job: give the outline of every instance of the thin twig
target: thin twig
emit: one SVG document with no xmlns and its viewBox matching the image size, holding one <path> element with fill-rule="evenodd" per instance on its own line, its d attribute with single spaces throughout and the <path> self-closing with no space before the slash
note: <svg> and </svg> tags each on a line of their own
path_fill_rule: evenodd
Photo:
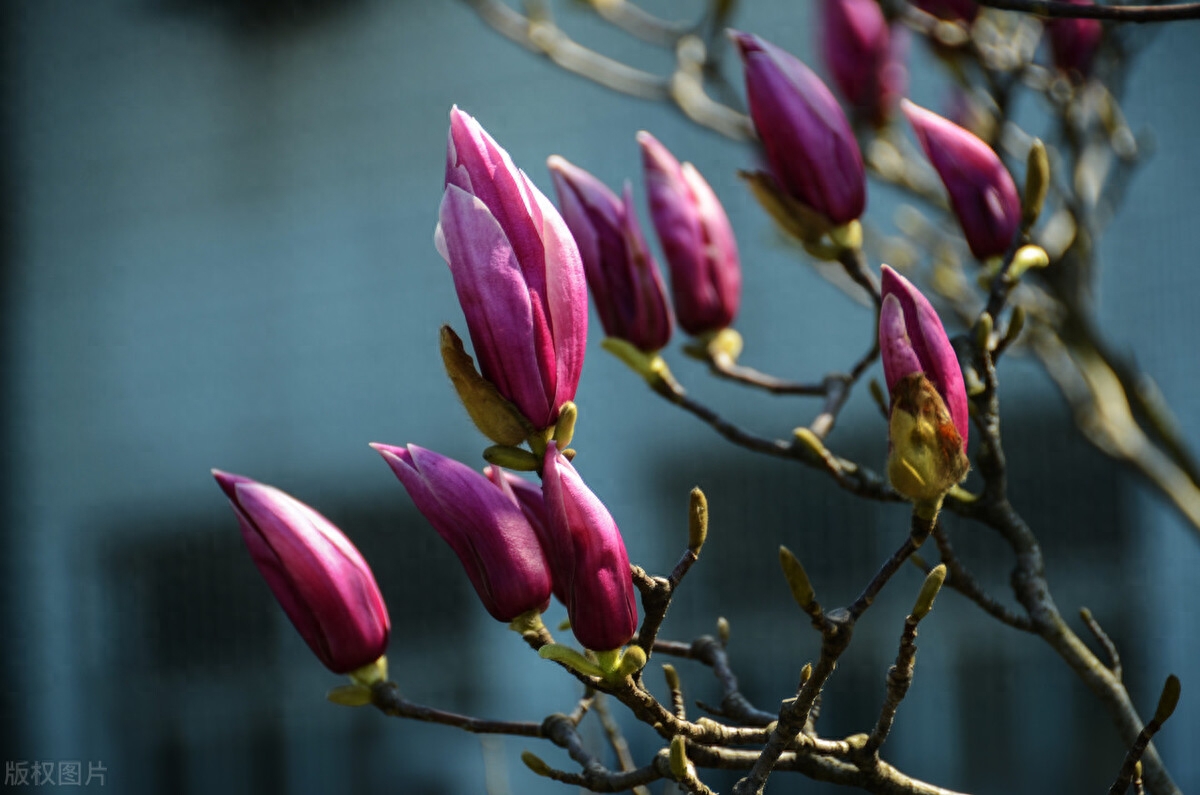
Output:
<svg viewBox="0 0 1200 795">
<path fill-rule="evenodd" d="M 973 575 L 956 555 L 943 525 L 939 522 L 932 532 L 939 549 L 941 560 L 947 567 L 947 575 L 945 586 L 957 591 L 974 602 L 990 615 L 1013 628 L 1028 632 L 1033 632 L 1033 624 L 1027 615 L 1018 614 L 987 593 Z M 929 568 L 922 567 L 928 572 Z"/>
<path fill-rule="evenodd" d="M 619 726 L 609 710 L 603 696 L 596 698 L 593 706 L 593 710 L 600 722 L 617 759 L 619 767 L 622 772 L 630 772 L 636 769 L 628 744 Z M 632 788 L 635 795 L 649 795 L 649 791 L 642 784 Z"/>
<path fill-rule="evenodd" d="M 1121 680 L 1123 676 L 1123 670 L 1119 654 L 1115 644 L 1098 623 L 1088 608 L 1084 607 L 1079 610 L 1081 618 L 1105 652 L 1109 661 L 1108 666 L 1117 680 Z"/>
<path fill-rule="evenodd" d="M 371 687 L 372 702 L 379 710 L 391 716 L 418 720 L 451 726 L 474 733 L 504 734 L 531 737 L 543 737 L 542 725 L 537 723 L 482 719 L 441 710 L 409 702 L 400 695 L 397 685 L 392 682 L 382 682 Z"/>
</svg>

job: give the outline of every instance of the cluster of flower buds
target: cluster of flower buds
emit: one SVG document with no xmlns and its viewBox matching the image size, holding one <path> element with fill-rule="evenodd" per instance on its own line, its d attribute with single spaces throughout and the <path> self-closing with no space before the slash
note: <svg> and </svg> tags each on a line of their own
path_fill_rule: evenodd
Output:
<svg viewBox="0 0 1200 795">
<path fill-rule="evenodd" d="M 485 476 L 456 461 L 411 444 L 406 447 L 374 444 L 421 512 L 456 553 L 486 610 L 497 620 L 526 625 L 547 608 L 552 591 L 566 606 L 575 636 L 588 650 L 605 651 L 617 650 L 633 637 L 637 620 L 630 566 L 622 536 L 610 514 L 551 440 L 546 450 L 542 487 L 491 466 Z"/>
<path fill-rule="evenodd" d="M 350 674 L 368 684 L 386 677 L 385 655 L 390 628 L 388 613 L 374 576 L 360 553 L 337 527 L 316 511 L 279 490 L 241 476 L 214 470 L 214 477 L 234 508 L 248 552 L 285 612 L 317 658 L 334 673 Z"/>
<path fill-rule="evenodd" d="M 907 91 L 908 74 L 905 58 L 907 51 L 908 37 L 906 29 L 899 24 L 889 26 L 878 0 L 822 0 L 819 4 L 819 43 L 824 61 L 833 81 L 848 104 L 869 122 L 877 126 L 886 123 Z"/>
<path fill-rule="evenodd" d="M 888 474 L 894 489 L 918 504 L 936 510 L 947 491 L 964 479 L 968 471 L 967 446 L 969 418 L 966 393 L 959 363 L 940 320 L 929 301 L 906 279 L 884 264 L 879 329 L 881 356 L 890 399 Z"/>
</svg>

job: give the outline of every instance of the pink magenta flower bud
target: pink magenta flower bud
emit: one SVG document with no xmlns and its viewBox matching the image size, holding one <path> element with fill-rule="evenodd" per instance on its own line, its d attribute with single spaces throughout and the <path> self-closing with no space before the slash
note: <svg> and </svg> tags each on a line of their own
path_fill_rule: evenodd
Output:
<svg viewBox="0 0 1200 795">
<path fill-rule="evenodd" d="M 434 243 L 450 268 L 482 374 L 539 429 L 553 425 L 561 404 L 574 398 L 585 353 L 587 324 L 586 283 L 577 245 L 556 209 L 473 118 L 454 107 L 451 115 L 445 186 Z"/>
<path fill-rule="evenodd" d="M 233 505 L 249 554 L 287 615 L 317 658 L 334 673 L 348 674 L 375 662 L 386 653 L 390 626 L 387 608 L 371 571 L 362 556 L 341 531 L 315 510 L 277 489 L 240 476 L 213 469 L 215 480 Z"/>
<path fill-rule="evenodd" d="M 1072 18 L 1058 18 L 1047 21 L 1046 26 L 1051 55 L 1056 68 L 1064 72 L 1074 73 L 1086 78 L 1090 73 L 1093 59 L 1099 47 L 1103 32 L 1102 23 L 1096 19 Z M 1075 5 L 1095 5 L 1091 0 L 1066 0 Z"/>
<path fill-rule="evenodd" d="M 819 5 L 819 42 L 826 65 L 841 95 L 869 121 L 877 125 L 885 122 L 907 90 L 907 69 L 905 62 L 907 47 L 907 32 L 900 24 L 890 29 L 877 0 L 822 0 Z"/>
<path fill-rule="evenodd" d="M 929 14 L 947 21 L 961 21 L 969 25 L 974 22 L 979 12 L 979 5 L 973 0 L 911 0 L 912 4 Z"/>
<path fill-rule="evenodd" d="M 579 247 L 589 287 L 606 334 L 629 342 L 643 351 L 653 352 L 665 347 L 671 336 L 673 322 L 661 274 L 646 245 L 633 204 L 630 186 L 626 184 L 622 200 L 597 178 L 558 156 L 552 156 L 548 161 L 564 218 Z"/>
<path fill-rule="evenodd" d="M 994 151 L 983 141 L 965 129 L 930 111 L 903 99 L 901 105 L 924 151 L 949 193 L 951 205 L 957 217 L 973 255 L 980 260 L 1004 254 L 1012 243 L 1021 218 L 1021 204 L 1013 178 Z"/>
<path fill-rule="evenodd" d="M 849 123 L 833 95 L 821 80 L 797 58 L 753 34 L 734 32 L 733 36 L 743 59 L 750 115 L 763 145 L 770 170 L 784 192 L 839 225 L 859 218 L 866 204 L 866 182 L 861 154 Z"/>
<path fill-rule="evenodd" d="M 883 298 L 879 328 L 882 361 L 890 398 L 888 478 L 897 491 L 915 501 L 938 502 L 945 493 L 966 476 L 969 466 L 966 454 L 969 420 L 965 388 L 957 358 L 937 314 L 924 296 L 909 282 L 884 264 L 882 283 Z"/>
<path fill-rule="evenodd" d="M 413 444 L 403 447 L 373 444 L 406 489 L 418 509 L 457 555 L 485 608 L 497 620 L 508 622 L 529 611 L 546 609 L 551 591 L 551 579 L 546 557 L 534 529 L 517 503 L 482 474 L 461 463 Z"/>
<path fill-rule="evenodd" d="M 568 612 L 573 632 L 583 647 L 596 651 L 615 650 L 627 643 L 636 633 L 638 616 L 629 561 L 620 531 L 606 507 L 587 487 L 569 461 L 558 452 L 556 444 L 551 442 L 546 451 L 543 470 L 543 489 L 549 533 L 552 540 L 547 550 L 553 569 L 566 586 Z"/>
<path fill-rule="evenodd" d="M 900 380 L 915 373 L 922 373 L 929 379 L 944 402 L 962 441 L 962 449 L 966 450 L 969 428 L 969 417 L 965 387 L 959 362 L 938 315 L 930 303 L 914 285 L 888 265 L 882 267 L 882 293 L 884 301 L 881 312 L 880 333 L 881 354 L 887 387 L 893 396 Z"/>
<path fill-rule="evenodd" d="M 546 522 L 546 512 L 543 492 L 539 486 L 521 477 L 496 466 L 489 466 L 484 468 L 484 474 L 508 497 L 520 508 L 533 529 L 544 551 L 550 548 L 551 542 Z M 555 577 L 555 571 L 551 567 L 553 594 L 565 606 L 569 600 L 565 584 Z"/>
<path fill-rule="evenodd" d="M 636 136 L 642 151 L 644 176 L 651 217 L 670 270 L 673 297 L 679 325 L 692 336 L 725 328 L 731 324 L 739 308 L 741 292 L 740 260 L 733 231 L 725 211 L 708 183 L 690 163 L 681 164 L 660 142 L 643 130 Z"/>
</svg>

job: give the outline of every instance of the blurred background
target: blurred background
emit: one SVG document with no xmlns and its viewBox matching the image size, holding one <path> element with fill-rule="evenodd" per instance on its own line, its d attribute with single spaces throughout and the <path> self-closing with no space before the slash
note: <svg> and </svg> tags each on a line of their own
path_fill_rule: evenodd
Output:
<svg viewBox="0 0 1200 795">
<path fill-rule="evenodd" d="M 455 400 L 435 347 L 440 323 L 464 326 L 447 269 L 432 247 L 451 104 L 473 113 L 550 196 L 545 157 L 557 152 L 615 186 L 630 177 L 642 205 L 636 130 L 648 129 L 707 176 L 726 206 L 743 250 L 745 363 L 797 380 L 846 367 L 869 340 L 871 315 L 820 278 L 776 233 L 735 176 L 753 155 L 660 105 L 620 96 L 557 69 L 493 33 L 463 3 L 367 0 L 115 0 L 103 3 L 21 0 L 0 4 L 4 56 L 1 261 L 3 350 L 2 695 L 2 760 L 101 763 L 107 788 L 119 793 L 562 792 L 519 763 L 524 747 L 569 770 L 572 763 L 552 745 L 477 736 L 327 704 L 323 692 L 341 682 L 318 664 L 285 619 L 244 551 L 233 515 L 207 472 L 215 466 L 274 484 L 315 506 L 348 533 L 373 565 L 392 612 L 391 674 L 410 700 L 483 716 L 533 720 L 574 706 L 577 684 L 485 614 L 454 559 L 368 444 L 414 442 L 471 463 L 485 444 Z M 753 702 L 774 710 L 818 645 L 777 571 L 776 546 L 785 542 L 803 558 L 824 604 L 847 603 L 907 531 L 907 508 L 858 503 L 817 472 L 736 449 L 654 395 L 603 350 L 596 316 L 579 394 L 578 469 L 621 524 L 632 560 L 662 573 L 685 547 L 687 490 L 698 483 L 710 495 L 711 540 L 673 605 L 662 636 L 689 640 L 729 617 L 732 659 Z M 1033 362 L 1012 356 L 1000 368 L 1013 501 L 1041 537 L 1059 607 L 1082 635 L 1075 609 L 1086 604 L 1119 645 L 1133 701 L 1148 715 L 1167 672 L 1183 678 L 1182 705 L 1156 743 L 1181 788 L 1200 788 L 1200 537 L 1158 496 L 1081 440 L 1058 394 Z M 993 792 L 1102 791 L 1125 753 L 1101 707 L 1044 644 L 996 623 L 951 592 L 922 627 L 915 683 L 883 755 L 906 772 L 948 787 Z M 1134 130 L 1152 129 L 1158 150 L 1134 181 L 1125 207 L 1104 238 L 1100 321 L 1111 340 L 1156 378 L 1193 445 L 1200 445 L 1200 359 L 1196 356 L 1200 186 L 1197 22 L 1141 33 L 1154 39 L 1133 71 L 1123 108 Z M 825 696 L 821 733 L 838 737 L 873 725 L 903 620 L 922 577 L 906 567 L 863 622 Z M 690 392 L 759 433 L 783 437 L 812 418 L 816 404 L 718 384 L 673 350 L 666 358 Z M 736 23 L 816 63 L 809 4 L 745 1 Z M 860 388 L 830 439 L 836 450 L 879 469 L 886 453 L 883 420 Z M 668 72 L 670 55 L 639 45 L 567 2 L 558 22 L 592 47 L 647 69 Z M 946 520 L 967 563 L 1006 601 L 1009 554 L 997 540 L 951 515 Z M 944 108 L 937 64 L 913 47 L 914 100 Z M 680 665 L 688 699 L 720 700 L 706 670 Z M 635 758 L 643 764 L 660 746 L 645 726 L 627 725 Z M 646 8 L 673 19 L 699 16 L 701 2 L 645 2 Z M 897 198 L 873 186 L 867 217 L 887 224 Z M 771 789 L 827 790 L 778 774 Z M 589 719 L 586 737 L 604 754 L 603 736 Z"/>
</svg>

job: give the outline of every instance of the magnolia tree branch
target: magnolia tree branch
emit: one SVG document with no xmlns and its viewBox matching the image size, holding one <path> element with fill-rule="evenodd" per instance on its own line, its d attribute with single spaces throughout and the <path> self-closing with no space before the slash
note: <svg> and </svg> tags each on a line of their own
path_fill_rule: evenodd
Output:
<svg viewBox="0 0 1200 795">
<path fill-rule="evenodd" d="M 998 382 L 985 334 L 976 334 L 974 341 L 960 338 L 960 351 L 966 349 L 969 362 L 982 373 L 985 390 L 974 397 L 976 424 L 983 433 L 983 447 L 977 458 L 977 466 L 986 483 L 984 495 L 969 506 L 975 518 L 998 532 L 1012 548 L 1016 558 L 1012 579 L 1014 594 L 1025 609 L 1034 631 L 1054 649 L 1106 707 L 1125 743 L 1132 746 L 1143 729 L 1143 725 L 1120 678 L 1115 671 L 1103 665 L 1065 622 L 1051 595 L 1040 545 L 1032 531 L 1009 502 L 1007 496 L 1007 467 L 1000 436 Z M 1163 795 L 1180 793 L 1154 748 L 1146 748 L 1143 760 L 1145 782 L 1150 792 Z"/>
<path fill-rule="evenodd" d="M 1080 5 L 1052 0 L 975 0 L 981 5 L 1003 10 L 1027 13 L 1049 18 L 1089 18 L 1134 23 L 1150 23 L 1200 19 L 1200 3 L 1189 3 L 1133 6 L 1117 5 Z"/>
</svg>

